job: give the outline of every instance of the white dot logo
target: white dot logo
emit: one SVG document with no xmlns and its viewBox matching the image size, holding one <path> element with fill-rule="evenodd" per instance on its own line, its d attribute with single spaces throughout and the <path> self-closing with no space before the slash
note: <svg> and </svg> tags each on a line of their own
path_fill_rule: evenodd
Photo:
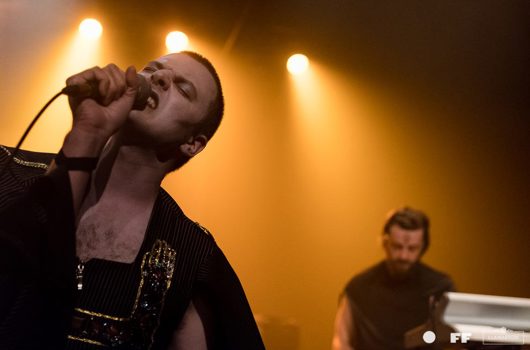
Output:
<svg viewBox="0 0 530 350">
<path fill-rule="evenodd" d="M 425 343 L 430 344 L 431 344 L 436 340 L 436 336 L 434 332 L 430 331 L 426 331 L 423 335 L 423 339 Z"/>
</svg>

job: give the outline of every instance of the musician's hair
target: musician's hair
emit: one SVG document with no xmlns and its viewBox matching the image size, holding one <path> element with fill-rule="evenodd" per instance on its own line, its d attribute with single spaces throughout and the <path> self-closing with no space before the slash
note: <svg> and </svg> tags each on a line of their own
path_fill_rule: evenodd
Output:
<svg viewBox="0 0 530 350">
<path fill-rule="evenodd" d="M 223 92 L 219 76 L 212 63 L 206 58 L 197 52 L 189 51 L 181 51 L 180 53 L 188 56 L 204 66 L 210 73 L 215 83 L 217 89 L 217 93 L 208 109 L 207 114 L 201 123 L 198 132 L 201 133 L 210 140 L 218 128 L 222 120 L 224 112 L 224 99 Z"/>
<path fill-rule="evenodd" d="M 390 229 L 393 225 L 397 225 L 403 229 L 410 230 L 423 229 L 423 242 L 422 255 L 426 252 L 430 244 L 429 225 L 429 219 L 425 213 L 419 210 L 407 206 L 390 211 L 383 228 L 383 234 L 390 234 Z"/>
<path fill-rule="evenodd" d="M 206 115 L 196 127 L 195 131 L 195 135 L 202 134 L 207 138 L 208 142 L 213 136 L 217 130 L 223 118 L 224 112 L 224 99 L 223 92 L 219 76 L 212 63 L 206 58 L 197 52 L 189 51 L 181 51 L 180 53 L 192 58 L 193 59 L 204 66 L 209 72 L 213 79 L 217 89 L 217 93 L 213 101 L 208 108 Z M 180 152 L 179 151 L 174 165 L 171 171 L 178 169 L 188 162 L 190 158 Z"/>
</svg>

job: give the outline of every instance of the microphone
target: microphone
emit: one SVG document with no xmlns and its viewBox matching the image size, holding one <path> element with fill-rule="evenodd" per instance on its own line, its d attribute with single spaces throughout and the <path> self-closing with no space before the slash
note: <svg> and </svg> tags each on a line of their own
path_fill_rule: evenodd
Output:
<svg viewBox="0 0 530 350">
<path fill-rule="evenodd" d="M 92 98 L 97 100 L 99 97 L 98 86 L 98 82 L 94 81 L 89 81 L 89 82 L 77 85 L 73 85 L 67 86 L 61 90 L 62 93 L 67 95 L 71 97 L 77 97 Z M 143 75 L 137 74 L 138 79 L 139 83 L 136 96 L 132 108 L 134 110 L 142 110 L 146 107 L 148 98 L 151 94 L 151 87 L 148 81 Z"/>
</svg>

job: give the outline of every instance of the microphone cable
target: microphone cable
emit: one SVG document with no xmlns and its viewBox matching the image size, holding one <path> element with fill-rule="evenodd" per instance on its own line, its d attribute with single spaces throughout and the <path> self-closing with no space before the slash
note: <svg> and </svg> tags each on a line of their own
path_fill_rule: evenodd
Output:
<svg viewBox="0 0 530 350">
<path fill-rule="evenodd" d="M 16 156 L 22 144 L 26 138 L 33 127 L 46 109 L 61 95 L 66 92 L 63 89 L 52 97 L 41 109 L 34 118 L 26 129 L 24 133 L 15 147 L 13 151 L 9 156 L 3 168 L 0 172 L 0 177 L 5 173 L 11 164 L 13 160 Z M 12 172 L 13 177 L 15 177 Z"/>
<path fill-rule="evenodd" d="M 49 106 L 52 103 L 62 94 L 73 95 L 81 94 L 85 97 L 97 97 L 97 85 L 89 83 L 82 86 L 73 85 L 65 87 L 48 101 L 37 114 L 29 125 L 16 146 L 12 154 L 8 158 L 4 167 L 0 172 L 1 177 L 7 169 L 8 169 L 19 150 L 23 142 L 35 124 L 42 114 Z M 146 107 L 148 100 L 152 93 L 150 85 L 147 79 L 142 74 L 137 74 L 138 83 L 137 90 L 134 102 L 131 109 L 142 110 Z"/>
</svg>

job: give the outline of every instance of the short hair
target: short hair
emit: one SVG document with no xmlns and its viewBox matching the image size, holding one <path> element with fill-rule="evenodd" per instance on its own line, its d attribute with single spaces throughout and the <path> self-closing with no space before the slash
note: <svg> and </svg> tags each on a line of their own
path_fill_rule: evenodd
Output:
<svg viewBox="0 0 530 350">
<path fill-rule="evenodd" d="M 429 225 L 430 227 L 429 219 L 425 213 L 419 210 L 405 206 L 391 211 L 388 216 L 383 228 L 383 234 L 390 234 L 390 229 L 393 225 L 397 225 L 403 229 L 410 230 L 423 229 L 423 243 L 422 254 L 425 253 L 429 246 L 430 242 Z"/>
<path fill-rule="evenodd" d="M 197 52 L 189 51 L 182 51 L 178 53 L 188 56 L 200 63 L 207 69 L 213 78 L 217 89 L 217 94 L 214 99 L 214 100 L 210 105 L 205 115 L 196 127 L 195 132 L 197 134 L 201 134 L 206 136 L 207 140 L 210 140 L 218 129 L 224 114 L 224 97 L 219 76 L 212 63 L 206 58 Z M 190 158 L 182 154 L 180 154 L 177 158 L 175 163 L 171 170 L 171 172 L 180 168 L 189 161 Z"/>
<path fill-rule="evenodd" d="M 223 117 L 224 111 L 224 98 L 221 83 L 218 74 L 213 65 L 209 60 L 197 52 L 189 51 L 182 51 L 179 53 L 189 56 L 204 66 L 213 77 L 217 90 L 217 94 L 214 99 L 213 103 L 211 103 L 205 116 L 198 126 L 197 132 L 206 136 L 209 141 L 212 138 L 219 126 Z"/>
</svg>

